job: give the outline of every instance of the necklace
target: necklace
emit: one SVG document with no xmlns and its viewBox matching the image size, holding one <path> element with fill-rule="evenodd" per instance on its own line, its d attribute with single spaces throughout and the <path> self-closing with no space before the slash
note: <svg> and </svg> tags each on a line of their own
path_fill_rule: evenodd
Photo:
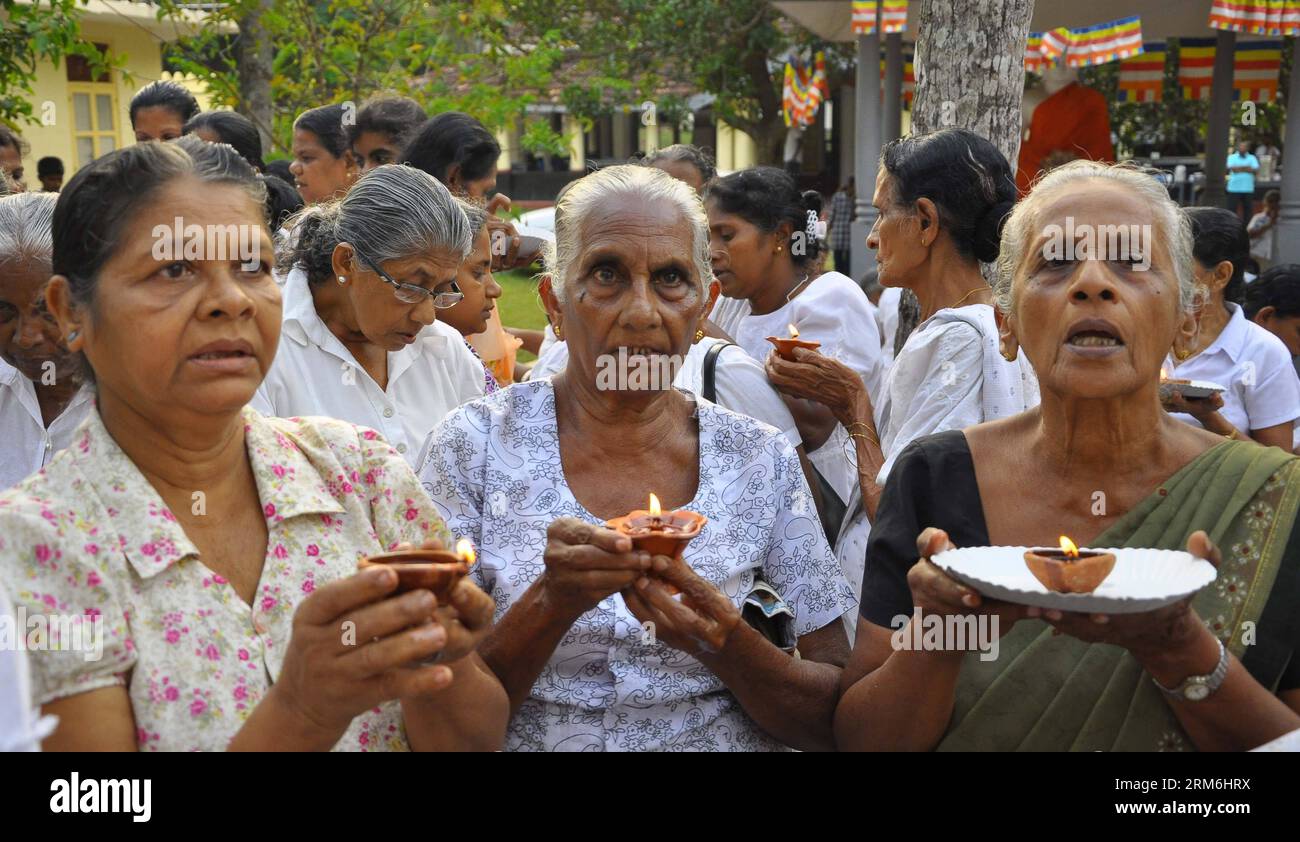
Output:
<svg viewBox="0 0 1300 842">
<path fill-rule="evenodd" d="M 786 298 L 786 303 L 789 303 L 794 296 L 809 280 L 809 276 L 806 274 L 802 279 L 790 292 Z"/>
<path fill-rule="evenodd" d="M 986 291 L 990 289 L 987 285 L 970 290 L 954 304 L 949 309 L 956 309 L 965 301 L 973 295 L 982 291 Z"/>
</svg>

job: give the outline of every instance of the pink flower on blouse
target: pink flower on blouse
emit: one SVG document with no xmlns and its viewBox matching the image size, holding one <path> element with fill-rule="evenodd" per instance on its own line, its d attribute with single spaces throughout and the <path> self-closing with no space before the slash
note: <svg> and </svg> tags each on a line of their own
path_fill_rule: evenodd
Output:
<svg viewBox="0 0 1300 842">
<path fill-rule="evenodd" d="M 261 609 L 264 611 L 269 611 L 274 608 L 278 601 L 274 597 L 266 596 L 261 602 Z"/>
<path fill-rule="evenodd" d="M 102 582 L 101 577 L 94 571 L 92 571 L 87 575 L 86 584 L 91 587 L 98 587 Z"/>
<path fill-rule="evenodd" d="M 242 661 L 248 661 L 250 656 L 247 649 L 242 648 L 239 649 L 237 654 L 239 659 Z"/>
<path fill-rule="evenodd" d="M 270 518 L 274 516 L 276 511 L 275 507 L 272 503 L 267 503 L 264 508 L 265 517 Z"/>
<path fill-rule="evenodd" d="M 218 649 L 214 644 L 208 644 L 204 652 L 206 658 L 213 661 L 219 660 L 220 656 Z"/>
<path fill-rule="evenodd" d="M 285 476 L 286 472 L 285 468 L 281 465 L 274 465 L 271 470 L 274 475 L 278 478 L 282 478 Z"/>
<path fill-rule="evenodd" d="M 98 545 L 94 543 L 88 543 L 82 548 L 86 553 L 92 555 L 97 555 L 99 551 Z"/>
<path fill-rule="evenodd" d="M 47 594 L 43 596 L 42 600 L 44 604 L 50 607 L 56 607 L 57 604 L 54 595 Z"/>
<path fill-rule="evenodd" d="M 319 547 L 314 544 L 310 544 L 306 546 L 305 551 L 308 556 L 314 557 L 319 555 Z"/>
<path fill-rule="evenodd" d="M 39 544 L 34 547 L 35 556 L 38 562 L 43 563 L 47 562 L 51 556 L 50 548 L 44 544 Z"/>
<path fill-rule="evenodd" d="M 241 685 L 236 686 L 233 692 L 233 698 L 238 701 L 242 701 L 246 698 L 247 694 L 246 686 L 241 684 Z"/>
<path fill-rule="evenodd" d="M 213 574 L 212 580 L 215 584 L 222 585 L 226 584 L 228 582 L 222 576 L 218 574 Z"/>
<path fill-rule="evenodd" d="M 140 550 L 142 554 L 150 556 L 156 555 L 158 551 L 154 542 L 148 542 L 140 546 Z"/>
<path fill-rule="evenodd" d="M 196 698 L 192 701 L 189 709 L 191 716 L 197 717 L 204 713 L 207 707 L 206 703 L 201 699 Z"/>
<path fill-rule="evenodd" d="M 309 579 L 303 582 L 301 587 L 302 593 L 312 593 L 314 590 L 314 582 Z"/>
<path fill-rule="evenodd" d="M 286 558 L 288 554 L 286 548 L 281 544 L 277 544 L 273 551 L 273 556 L 278 559 L 282 559 Z"/>
<path fill-rule="evenodd" d="M 372 430 L 365 430 L 362 435 L 363 439 L 369 441 L 375 440 L 377 436 L 376 432 Z"/>
<path fill-rule="evenodd" d="M 405 513 L 405 519 L 408 521 L 413 521 L 417 519 L 418 515 L 418 510 L 414 508 L 409 508 Z"/>
<path fill-rule="evenodd" d="M 166 632 L 165 639 L 170 644 L 174 644 L 178 642 L 180 638 L 180 632 L 175 629 L 170 629 Z"/>
<path fill-rule="evenodd" d="M 168 701 L 173 701 L 177 700 L 179 693 L 177 687 L 173 686 L 168 686 L 164 692 L 164 698 Z"/>
</svg>

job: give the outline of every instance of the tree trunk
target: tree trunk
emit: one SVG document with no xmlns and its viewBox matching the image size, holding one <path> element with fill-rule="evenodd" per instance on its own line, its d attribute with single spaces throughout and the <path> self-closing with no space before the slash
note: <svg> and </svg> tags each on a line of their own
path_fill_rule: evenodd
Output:
<svg viewBox="0 0 1300 842">
<path fill-rule="evenodd" d="M 949 127 L 967 128 L 990 140 L 1007 158 L 1014 170 L 1022 134 L 1021 102 L 1024 88 L 1024 55 L 1034 0 L 920 0 L 915 55 L 916 91 L 912 114 L 912 134 L 921 134 Z M 919 307 L 913 293 L 905 289 L 902 299 L 896 347 L 900 347 L 919 320 Z"/>
<path fill-rule="evenodd" d="M 251 120 L 258 128 L 265 156 L 275 147 L 271 86 L 273 68 L 274 50 L 270 35 L 263 22 L 263 16 L 271 10 L 272 0 L 254 0 L 249 5 L 247 11 L 238 21 L 239 33 L 236 59 L 240 97 L 237 110 Z"/>
</svg>

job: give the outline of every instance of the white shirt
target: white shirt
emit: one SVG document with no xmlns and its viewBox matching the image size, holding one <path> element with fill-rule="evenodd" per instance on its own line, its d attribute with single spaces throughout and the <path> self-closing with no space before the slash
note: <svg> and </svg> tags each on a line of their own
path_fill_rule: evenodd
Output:
<svg viewBox="0 0 1300 842">
<path fill-rule="evenodd" d="M 877 305 L 876 313 L 882 344 L 882 361 L 886 367 L 893 363 L 895 339 L 899 321 L 899 311 L 901 299 L 902 288 L 896 287 L 888 287 L 883 289 Z"/>
<path fill-rule="evenodd" d="M 952 309 L 944 308 L 916 327 L 891 367 L 880 410 L 882 451 L 886 461 L 876 481 L 883 485 L 898 454 L 916 438 L 1014 415 L 1038 405 L 1039 393 L 1036 377 L 1022 351 L 1012 363 L 1000 355 L 998 331 L 992 306 L 978 304 Z"/>
<path fill-rule="evenodd" d="M 9 488 L 47 464 L 55 453 L 71 444 L 74 433 L 91 409 L 93 393 L 88 387 L 80 389 L 47 430 L 44 424 L 34 385 L 30 380 L 14 367 L 0 360 L 0 490 Z"/>
<path fill-rule="evenodd" d="M 649 638 L 617 592 L 600 601 L 567 630 L 509 725 L 505 748 L 511 751 L 781 750 L 782 746 L 754 723 L 720 679 L 692 656 Z M 751 591 L 757 571 L 780 592 L 795 614 L 795 635 L 802 636 L 836 621 L 856 604 L 827 544 L 795 451 L 775 429 L 700 400 L 697 496 L 684 508 L 706 515 L 708 522 L 684 552 L 685 561 L 738 607 Z M 456 409 L 434 433 L 428 459 L 417 472 L 452 534 L 470 538 L 479 551 L 471 576 L 495 600 L 498 621 L 542 573 L 547 527 L 560 516 L 602 523 L 573 496 L 561 463 L 552 381 L 544 380 L 515 385 Z"/>
<path fill-rule="evenodd" d="M 713 312 L 727 324 L 715 322 L 755 359 L 763 363 L 774 347 L 765 337 L 789 337 L 789 325 L 794 325 L 803 339 L 820 342 L 819 352 L 843 363 L 858 373 L 871 396 L 878 394 L 882 380 L 881 339 L 873 305 L 859 286 L 850 278 L 838 272 L 827 272 L 808 283 L 800 294 L 775 311 L 760 316 L 749 312 L 749 302 L 743 301 L 743 307 L 718 300 Z M 807 455 L 815 468 L 846 503 L 858 483 L 856 460 L 849 437 L 841 425 L 836 425 L 827 442 Z"/>
<path fill-rule="evenodd" d="M 1225 405 L 1218 412 L 1244 434 L 1300 418 L 1300 383 L 1291 356 L 1284 343 L 1270 332 L 1248 320 L 1237 304 L 1227 303 L 1231 315 L 1223 330 L 1209 347 L 1181 363 L 1169 355 L 1164 364 L 1170 378 L 1208 381 L 1227 387 L 1222 396 Z M 1190 414 L 1173 413 L 1174 417 L 1187 423 L 1201 426 Z"/>
<path fill-rule="evenodd" d="M 304 271 L 296 267 L 289 275 L 283 288 L 284 316 L 282 335 L 272 369 L 249 404 L 266 416 L 327 416 L 377 430 L 412 465 L 428 433 L 457 405 L 484 395 L 483 367 L 455 329 L 438 321 L 423 330 L 413 344 L 388 355 L 388 387 L 382 390 L 317 314 Z"/>
<path fill-rule="evenodd" d="M 782 431 L 794 448 L 803 443 L 793 417 L 783 400 L 768 381 L 763 367 L 738 346 L 731 345 L 720 353 L 716 361 L 714 376 L 716 403 L 720 406 L 764 422 Z M 703 367 L 708 348 L 725 341 L 712 337 L 706 337 L 691 347 L 673 381 L 674 386 L 700 396 L 703 390 Z M 530 374 L 529 381 L 550 378 L 567 367 L 568 351 L 566 341 L 555 341 L 540 355 Z"/>
</svg>

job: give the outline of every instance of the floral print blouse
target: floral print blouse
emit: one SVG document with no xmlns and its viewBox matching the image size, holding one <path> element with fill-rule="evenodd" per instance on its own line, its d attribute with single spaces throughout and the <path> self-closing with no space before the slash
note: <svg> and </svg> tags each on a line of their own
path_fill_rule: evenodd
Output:
<svg viewBox="0 0 1300 842">
<path fill-rule="evenodd" d="M 695 658 L 652 640 L 616 593 L 586 612 L 565 635 L 507 729 L 506 750 L 562 751 L 735 750 L 779 750 L 784 747 L 757 726 L 717 676 Z M 709 521 L 683 554 L 688 564 L 740 606 L 760 571 L 794 609 L 796 635 L 806 635 L 838 619 L 857 603 L 826 540 L 794 449 L 776 428 L 699 400 L 699 479 L 696 497 L 686 508 L 704 514 Z M 516 384 L 457 408 L 431 433 L 417 471 L 452 531 L 472 539 L 480 553 L 472 574 L 478 585 L 495 598 L 497 621 L 542 573 L 547 527 L 559 516 L 602 523 L 575 499 L 561 468 L 552 380 Z"/>
<path fill-rule="evenodd" d="M 268 528 L 267 554 L 252 606 L 242 600 L 224 578 L 207 569 L 173 513 L 107 431 L 97 411 L 92 412 L 72 442 L 41 471 L 0 496 L 0 577 L 18 609 L 52 618 L 49 651 L 29 651 L 36 705 L 110 685 L 128 688 L 140 750 L 223 750 L 277 678 L 289 643 L 295 609 L 319 585 L 354 574 L 360 557 L 434 535 L 445 538 L 444 526 L 405 460 L 374 431 L 328 418 L 269 418 L 244 408 L 246 446 Z M 399 703 L 390 701 L 355 718 L 335 750 L 405 750 L 408 746 Z M 102 627 L 102 657 L 83 651 L 55 651 L 53 618 L 70 616 L 82 623 Z M 82 638 L 84 651 L 94 634 Z"/>
</svg>

